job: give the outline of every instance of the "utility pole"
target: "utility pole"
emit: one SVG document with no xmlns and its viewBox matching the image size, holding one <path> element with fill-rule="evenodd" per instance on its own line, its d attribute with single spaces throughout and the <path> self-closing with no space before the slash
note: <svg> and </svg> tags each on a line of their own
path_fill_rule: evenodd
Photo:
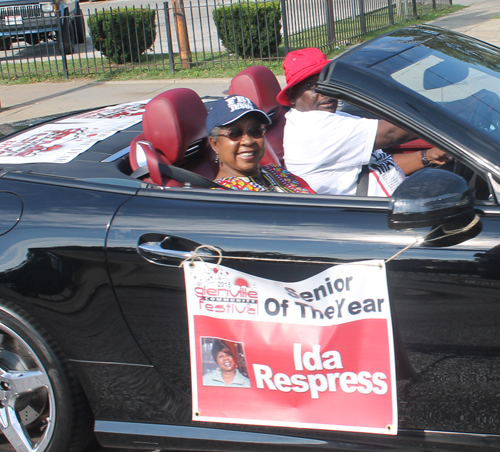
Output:
<svg viewBox="0 0 500 452">
<path fill-rule="evenodd" d="M 174 14 L 177 33 L 178 38 L 179 50 L 181 62 L 181 67 L 184 69 L 189 69 L 191 61 L 191 54 L 189 45 L 189 41 L 185 15 L 184 2 L 183 0 L 174 0 Z"/>
<path fill-rule="evenodd" d="M 329 45 L 334 43 L 336 38 L 335 35 L 335 24 L 334 9 L 333 0 L 326 0 L 326 19 L 327 31 L 328 41 Z"/>
</svg>

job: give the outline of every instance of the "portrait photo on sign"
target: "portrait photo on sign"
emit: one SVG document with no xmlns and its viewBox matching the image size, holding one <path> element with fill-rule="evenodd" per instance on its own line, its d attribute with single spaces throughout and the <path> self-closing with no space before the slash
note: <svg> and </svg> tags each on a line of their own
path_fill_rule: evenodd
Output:
<svg viewBox="0 0 500 452">
<path fill-rule="evenodd" d="M 209 337 L 201 337 L 202 362 L 203 386 L 210 386 L 240 388 L 250 388 L 251 386 L 248 376 L 247 367 L 244 351 L 244 344 L 240 342 L 234 342 L 219 338 Z"/>
</svg>

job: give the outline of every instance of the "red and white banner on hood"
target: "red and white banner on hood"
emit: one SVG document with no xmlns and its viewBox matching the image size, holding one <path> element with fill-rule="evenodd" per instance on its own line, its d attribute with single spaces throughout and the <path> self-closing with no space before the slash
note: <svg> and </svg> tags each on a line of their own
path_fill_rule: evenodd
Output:
<svg viewBox="0 0 500 452">
<path fill-rule="evenodd" d="M 384 261 L 366 261 L 332 267 L 310 278 L 295 283 L 286 283 L 260 278 L 225 267 L 201 262 L 184 263 L 189 323 L 193 404 L 193 420 L 230 423 L 292 427 L 389 434 L 397 434 L 397 405 L 393 335 Z"/>
<path fill-rule="evenodd" d="M 98 142 L 106 139 L 120 131 L 132 126 L 142 121 L 142 117 L 147 101 L 122 104 L 91 111 L 68 117 L 58 121 L 30 129 L 13 137 L 0 142 L 0 164 L 55 163 L 68 163 Z"/>
</svg>

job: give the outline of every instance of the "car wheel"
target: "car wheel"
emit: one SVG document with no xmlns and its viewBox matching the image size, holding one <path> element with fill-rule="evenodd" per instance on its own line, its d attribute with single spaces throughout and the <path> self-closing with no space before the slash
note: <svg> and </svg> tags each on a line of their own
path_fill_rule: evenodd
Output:
<svg viewBox="0 0 500 452">
<path fill-rule="evenodd" d="M 9 50 L 11 47 L 12 42 L 10 38 L 6 37 L 0 37 L 0 50 Z"/>
<path fill-rule="evenodd" d="M 76 17 L 75 15 L 74 25 L 76 41 L 79 45 L 85 42 L 85 23 L 82 10 L 78 8 L 77 13 Z"/>
<path fill-rule="evenodd" d="M 16 452 L 43 452 L 80 451 L 92 440 L 92 420 L 88 406 L 80 386 L 58 346 L 38 324 L 33 318 L 10 303 L 0 299 L 0 428 Z"/>
<path fill-rule="evenodd" d="M 40 35 L 38 34 L 34 34 L 30 35 L 25 35 L 25 40 L 28 44 L 33 45 L 35 45 L 39 44 L 40 40 Z"/>
</svg>

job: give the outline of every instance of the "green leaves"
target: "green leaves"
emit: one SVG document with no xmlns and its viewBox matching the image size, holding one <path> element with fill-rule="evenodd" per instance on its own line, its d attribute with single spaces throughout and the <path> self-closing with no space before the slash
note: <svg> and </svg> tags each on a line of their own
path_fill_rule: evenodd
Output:
<svg viewBox="0 0 500 452">
<path fill-rule="evenodd" d="M 279 1 L 268 1 L 252 3 L 248 0 L 236 3 L 232 3 L 228 6 L 221 5 L 213 9 L 213 16 L 218 32 L 218 36 L 224 46 L 228 51 L 246 59 L 255 58 L 264 58 L 278 55 L 278 49 L 281 42 L 281 10 Z"/>
<path fill-rule="evenodd" d="M 127 10 L 123 11 L 119 10 L 100 11 L 88 18 L 88 27 L 92 42 L 94 47 L 101 52 L 112 61 L 120 64 L 127 63 L 140 62 L 141 54 L 152 46 L 156 38 L 156 11 L 148 9 L 132 10 Z"/>
</svg>

